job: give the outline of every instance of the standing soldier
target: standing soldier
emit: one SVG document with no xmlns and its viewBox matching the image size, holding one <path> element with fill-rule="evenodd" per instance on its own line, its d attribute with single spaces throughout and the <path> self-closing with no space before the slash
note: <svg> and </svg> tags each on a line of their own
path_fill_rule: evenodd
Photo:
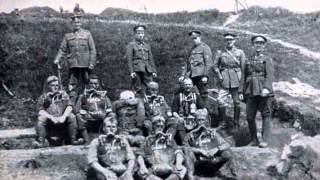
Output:
<svg viewBox="0 0 320 180">
<path fill-rule="evenodd" d="M 188 77 L 192 79 L 193 82 L 197 87 L 204 103 L 207 103 L 208 95 L 207 83 L 208 81 L 208 73 L 213 64 L 212 59 L 212 53 L 210 47 L 201 40 L 201 32 L 196 30 L 189 32 L 189 36 L 190 36 L 194 44 L 192 48 L 186 64 L 186 69 L 183 69 L 183 73 L 182 71 L 183 76 L 178 79 L 182 81 L 184 77 Z"/>
<path fill-rule="evenodd" d="M 153 80 L 153 78 L 156 78 L 157 76 L 155 65 L 150 45 L 149 44 L 145 42 L 145 33 L 146 27 L 143 25 L 138 25 L 133 28 L 133 29 L 135 33 L 135 39 L 134 41 L 129 43 L 126 48 L 126 56 L 128 63 L 130 75 L 132 79 L 132 85 L 134 90 L 142 96 L 143 96 L 142 85 L 143 84 L 146 86 L 147 83 Z"/>
<path fill-rule="evenodd" d="M 226 43 L 226 47 L 222 51 L 218 51 L 215 59 L 213 69 L 217 76 L 220 83 L 221 88 L 227 91 L 232 97 L 234 105 L 234 125 L 239 129 L 240 107 L 240 103 L 238 91 L 239 86 L 241 77 L 241 71 L 245 63 L 245 56 L 244 52 L 240 49 L 236 48 L 234 44 L 235 42 L 236 35 L 229 33 L 224 34 L 224 39 Z M 226 107 L 223 105 L 219 105 L 218 109 L 219 113 L 222 123 L 221 127 L 225 127 L 226 125 L 231 126 L 231 122 L 226 122 Z"/>
<path fill-rule="evenodd" d="M 271 58 L 263 54 L 263 52 L 267 38 L 261 35 L 257 35 L 252 37 L 251 39 L 255 53 L 246 61 L 244 68 L 242 72 L 243 74 L 239 88 L 239 94 L 240 99 L 245 98 L 247 108 L 246 109 L 247 119 L 251 136 L 252 138 L 251 145 L 265 147 L 268 145 L 267 142 L 270 134 L 271 108 L 271 102 L 273 94 L 273 90 L 272 85 L 274 77 L 273 71 L 274 73 L 273 63 Z M 262 141 L 259 142 L 257 135 L 257 129 L 255 119 L 257 111 L 260 111 L 263 120 L 262 129 Z"/>
<path fill-rule="evenodd" d="M 78 94 L 82 93 L 86 84 L 88 83 L 89 79 L 89 74 L 91 70 L 95 67 L 96 61 L 96 51 L 94 42 L 91 33 L 87 30 L 81 28 L 82 24 L 80 21 L 80 15 L 72 15 L 73 32 L 67 33 L 64 37 L 57 55 L 54 61 L 60 68 L 59 64 L 63 58 L 67 60 L 69 67 L 69 75 L 70 73 L 68 89 L 70 94 L 70 98 L 71 98 L 74 104 L 78 95 Z"/>
</svg>

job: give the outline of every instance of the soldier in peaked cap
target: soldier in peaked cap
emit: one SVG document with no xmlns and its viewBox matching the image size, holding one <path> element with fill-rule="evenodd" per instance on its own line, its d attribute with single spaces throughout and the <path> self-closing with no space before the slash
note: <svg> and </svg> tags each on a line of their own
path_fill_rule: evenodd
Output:
<svg viewBox="0 0 320 180">
<path fill-rule="evenodd" d="M 70 95 L 71 100 L 75 103 L 77 96 L 82 92 L 89 81 L 89 75 L 91 70 L 95 67 L 96 61 L 96 50 L 95 46 L 94 41 L 90 32 L 82 28 L 82 24 L 80 20 L 81 15 L 75 14 L 71 17 L 73 28 L 73 32 L 65 34 L 57 55 L 53 63 L 57 64 L 59 68 L 59 64 L 63 59 L 67 60 L 69 68 L 69 73 L 70 75 L 69 80 L 69 84 L 68 88 Z"/>
<path fill-rule="evenodd" d="M 241 71 L 245 64 L 245 55 L 242 50 L 235 47 L 236 35 L 232 33 L 227 33 L 223 35 L 226 43 L 226 47 L 222 50 L 218 50 L 214 62 L 213 69 L 218 78 L 220 84 L 220 88 L 225 90 L 232 95 L 234 106 L 234 125 L 239 129 L 240 107 L 240 103 L 238 91 L 239 86 L 241 77 Z M 226 122 L 225 113 L 225 106 L 218 106 L 220 121 L 222 121 L 222 126 L 224 127 L 228 126 L 230 129 L 231 125 L 231 122 Z"/>
<path fill-rule="evenodd" d="M 134 90 L 142 96 L 143 96 L 143 90 L 142 85 L 145 85 L 149 82 L 154 80 L 152 79 L 157 77 L 157 74 L 155 65 L 151 49 L 151 46 L 147 43 L 145 41 L 145 34 L 146 26 L 142 25 L 138 25 L 133 28 L 133 29 L 135 33 L 135 40 L 129 43 L 126 47 L 126 58 L 127 58 L 130 75 L 132 79 L 132 86 Z"/>
<path fill-rule="evenodd" d="M 210 68 L 211 68 L 213 63 L 212 60 L 212 53 L 210 47 L 201 40 L 201 32 L 197 30 L 193 30 L 188 33 L 194 44 L 190 51 L 190 53 L 188 58 L 186 62 L 186 68 L 183 69 L 182 76 L 178 79 L 181 81 L 186 77 L 187 77 L 191 78 L 193 82 L 197 87 L 199 91 L 203 101 L 206 105 L 208 97 L 207 81 L 208 83 L 208 72 Z"/>
<path fill-rule="evenodd" d="M 263 52 L 267 38 L 261 35 L 252 36 L 251 40 L 253 45 L 254 52 L 249 58 L 246 62 L 244 67 L 242 71 L 243 76 L 241 78 L 239 89 L 240 99 L 245 99 L 247 107 L 246 109 L 247 119 L 251 136 L 252 138 L 251 145 L 263 147 L 267 146 L 268 139 L 270 135 L 270 126 L 272 109 L 271 104 L 273 94 L 273 90 L 272 85 L 274 77 L 274 71 L 273 62 L 272 58 L 268 56 L 263 54 Z M 260 112 L 263 120 L 262 131 L 262 141 L 259 140 L 257 136 L 257 129 L 255 119 L 258 110 Z"/>
</svg>

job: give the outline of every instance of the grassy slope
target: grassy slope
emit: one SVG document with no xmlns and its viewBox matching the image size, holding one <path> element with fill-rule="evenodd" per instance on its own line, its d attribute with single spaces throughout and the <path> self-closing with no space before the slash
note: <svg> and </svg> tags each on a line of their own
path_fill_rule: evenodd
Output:
<svg viewBox="0 0 320 180">
<path fill-rule="evenodd" d="M 315 51 L 320 51 L 320 30 L 319 32 L 320 13 L 316 12 L 307 14 L 299 14 L 291 12 L 288 10 L 280 8 L 268 8 L 266 9 L 258 7 L 252 7 L 247 11 L 243 11 L 240 17 L 231 27 L 235 28 L 248 30 L 253 32 L 260 33 L 268 34 L 275 38 L 279 38 L 283 40 L 303 46 Z"/>
<path fill-rule="evenodd" d="M 30 97 L 34 99 L 40 95 L 43 83 L 46 77 L 51 74 L 55 74 L 56 70 L 53 61 L 64 34 L 70 31 L 71 28 L 68 21 L 64 18 L 48 19 L 37 18 L 25 19 L 15 19 L 3 16 L 0 20 L 0 75 L 15 93 L 20 97 Z M 130 88 L 130 80 L 126 61 L 124 55 L 126 44 L 132 40 L 133 33 L 131 30 L 134 24 L 122 23 L 104 23 L 91 19 L 84 24 L 85 28 L 90 30 L 95 41 L 98 54 L 97 58 L 99 62 L 95 70 L 102 80 L 112 99 L 116 98 L 120 90 Z M 161 23 L 152 23 L 148 25 L 148 40 L 152 47 L 159 75 L 159 81 L 161 86 L 160 91 L 170 100 L 172 97 L 172 91 L 176 84 L 176 80 L 191 45 L 191 42 L 186 34 L 193 27 L 188 27 L 168 25 Z M 320 72 L 318 62 L 301 56 L 294 50 L 284 48 L 276 44 L 269 44 L 267 47 L 267 54 L 273 57 L 275 63 L 277 80 L 286 80 L 292 77 L 297 77 L 303 81 L 320 88 L 320 79 L 314 75 Z M 208 28 L 202 28 L 204 41 L 211 47 L 213 51 L 223 47 L 223 40 L 221 36 L 224 32 Z M 9 119 L 19 119 L 24 116 L 33 119 L 35 114 L 29 112 L 34 108 L 34 103 L 29 103 L 31 109 L 17 111 L 15 115 L 8 116 Z M 250 53 L 250 44 L 248 36 L 240 34 L 238 42 L 236 44 L 248 54 Z M 62 75 L 64 84 L 67 84 L 67 71 L 65 67 Z M 15 109 L 16 105 L 13 105 L 11 109 Z M 7 101 L 3 100 L 2 105 Z M 211 78 L 211 87 L 213 83 Z"/>
</svg>

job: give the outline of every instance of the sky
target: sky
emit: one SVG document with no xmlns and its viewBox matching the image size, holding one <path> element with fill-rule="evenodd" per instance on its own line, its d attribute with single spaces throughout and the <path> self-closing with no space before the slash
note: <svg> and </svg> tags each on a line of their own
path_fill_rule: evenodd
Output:
<svg viewBox="0 0 320 180">
<path fill-rule="evenodd" d="M 72 11 L 75 4 L 79 3 L 81 8 L 82 8 L 87 12 L 98 14 L 102 12 L 105 8 L 110 7 L 124 8 L 140 12 L 156 13 L 160 13 L 182 11 L 195 11 L 200 10 L 211 9 L 215 8 L 221 11 L 233 11 L 234 9 L 235 0 L 0 0 L 0 12 L 11 12 L 15 8 L 21 9 L 33 6 L 48 6 L 59 11 L 59 7 L 62 6 L 64 10 Z M 276 7 L 282 7 L 293 11 L 302 13 L 307 12 L 320 11 L 320 0 L 237 0 L 240 2 L 249 6 Z"/>
</svg>

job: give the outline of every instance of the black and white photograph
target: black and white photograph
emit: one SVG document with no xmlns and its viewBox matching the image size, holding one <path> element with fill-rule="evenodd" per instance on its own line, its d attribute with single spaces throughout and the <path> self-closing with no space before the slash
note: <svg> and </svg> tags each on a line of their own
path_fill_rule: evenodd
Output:
<svg viewBox="0 0 320 180">
<path fill-rule="evenodd" d="M 320 180 L 320 0 L 118 0 L 0 0 L 0 180 Z"/>
</svg>

